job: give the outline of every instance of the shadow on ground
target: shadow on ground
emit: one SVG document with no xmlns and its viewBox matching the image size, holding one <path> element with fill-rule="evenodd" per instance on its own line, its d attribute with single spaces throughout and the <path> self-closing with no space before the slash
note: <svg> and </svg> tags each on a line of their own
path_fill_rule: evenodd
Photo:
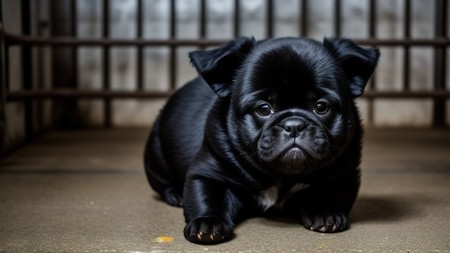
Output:
<svg viewBox="0 0 450 253">
<path fill-rule="evenodd" d="M 369 222 L 371 223 L 382 222 L 387 221 L 385 222 L 407 221 L 421 215 L 421 210 L 418 208 L 417 203 L 427 203 L 426 199 L 417 196 L 416 198 L 395 195 L 389 196 L 384 195 L 380 196 L 360 196 L 356 201 L 350 214 L 350 221 L 352 224 Z"/>
</svg>

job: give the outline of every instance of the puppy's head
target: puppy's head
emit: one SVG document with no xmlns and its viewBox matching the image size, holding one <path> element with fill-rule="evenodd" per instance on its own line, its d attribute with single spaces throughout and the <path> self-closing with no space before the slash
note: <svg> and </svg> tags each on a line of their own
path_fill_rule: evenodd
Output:
<svg viewBox="0 0 450 253">
<path fill-rule="evenodd" d="M 331 163 L 344 152 L 352 139 L 356 128 L 359 127 L 359 116 L 352 100 L 362 94 L 366 84 L 375 69 L 379 55 L 379 50 L 361 48 L 348 39 L 325 38 L 323 43 L 303 38 L 287 38 L 273 39 L 257 42 L 252 38 L 241 37 L 217 49 L 192 52 L 190 57 L 198 72 L 217 94 L 228 107 L 229 111 L 227 122 L 228 135 L 234 148 L 241 154 L 255 167 L 268 173 L 287 176 L 307 174 Z"/>
</svg>

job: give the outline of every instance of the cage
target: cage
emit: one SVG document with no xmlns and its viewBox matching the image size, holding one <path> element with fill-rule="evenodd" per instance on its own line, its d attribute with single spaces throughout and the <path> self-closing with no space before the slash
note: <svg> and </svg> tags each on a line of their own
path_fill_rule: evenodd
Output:
<svg viewBox="0 0 450 253">
<path fill-rule="evenodd" d="M 446 6 L 418 1 L 377 2 L 337 1 L 310 2 L 306 1 L 265 1 L 234 2 L 229 0 L 221 2 L 209 1 L 183 1 L 179 3 L 167 1 L 79 1 L 69 2 L 33 1 L 21 3 L 4 3 L 3 47 L 2 124 L 6 136 L 15 136 L 13 141 L 6 137 L 6 144 L 20 142 L 49 126 L 69 127 L 90 126 L 149 126 L 157 110 L 151 106 L 137 105 L 136 100 L 147 102 L 165 98 L 195 74 L 185 54 L 190 50 L 218 45 L 240 35 L 252 35 L 260 39 L 278 36 L 306 36 L 321 40 L 323 36 L 341 36 L 354 38 L 361 45 L 381 47 L 383 54 L 379 68 L 360 102 L 366 124 L 372 126 L 448 126 L 447 105 L 448 91 L 446 86 L 447 70 L 446 37 L 448 26 Z M 132 109 L 134 117 L 123 117 L 131 114 L 120 107 Z"/>
<path fill-rule="evenodd" d="M 380 48 L 382 55 L 379 66 L 358 103 L 367 132 L 364 145 L 362 197 L 357 201 L 353 215 L 355 228 L 324 243 L 320 238 L 298 232 L 298 243 L 289 239 L 296 227 L 284 222 L 278 226 L 272 221 L 253 220 L 237 234 L 274 229 L 275 235 L 264 234 L 261 241 L 256 232 L 249 242 L 241 236 L 236 237 L 236 243 L 219 250 L 232 251 L 298 250 L 305 247 L 314 251 L 331 250 L 387 251 L 392 249 L 440 251 L 450 250 L 445 224 L 450 203 L 448 199 L 450 120 L 449 52 L 448 0 L 316 0 L 23 0 L 19 1 L 1 0 L 0 5 L 0 161 L 1 236 L 0 251 L 154 251 L 209 250 L 183 243 L 180 227 L 183 223 L 180 210 L 168 208 L 155 198 L 146 184 L 141 162 L 144 142 L 158 111 L 170 95 L 196 74 L 187 57 L 188 51 L 214 47 L 240 36 L 254 36 L 259 39 L 287 36 L 303 36 L 321 40 L 325 36 L 348 37 L 363 46 Z M 152 240 L 165 233 L 176 239 L 166 244 Z M 367 234 L 367 239 L 361 239 L 360 233 Z"/>
</svg>

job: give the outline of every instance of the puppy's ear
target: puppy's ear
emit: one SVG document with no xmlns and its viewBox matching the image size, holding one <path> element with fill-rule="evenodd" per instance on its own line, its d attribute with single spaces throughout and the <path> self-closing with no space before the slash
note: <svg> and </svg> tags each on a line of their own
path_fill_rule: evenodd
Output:
<svg viewBox="0 0 450 253">
<path fill-rule="evenodd" d="M 379 49 L 369 48 L 363 48 L 357 45 L 352 41 L 348 39 L 328 38 L 324 38 L 323 44 L 332 54 L 337 60 L 337 61 L 342 67 L 345 73 L 351 95 L 355 98 L 361 96 L 368 81 L 374 71 L 380 55 Z"/>
<path fill-rule="evenodd" d="M 255 39 L 253 38 L 242 37 L 229 42 L 219 48 L 205 51 L 195 51 L 188 53 L 192 63 L 202 77 L 220 97 L 225 97 L 231 94 L 232 86 L 231 88 L 232 82 L 235 72 L 239 67 L 248 54 L 253 48 L 255 44 Z"/>
</svg>

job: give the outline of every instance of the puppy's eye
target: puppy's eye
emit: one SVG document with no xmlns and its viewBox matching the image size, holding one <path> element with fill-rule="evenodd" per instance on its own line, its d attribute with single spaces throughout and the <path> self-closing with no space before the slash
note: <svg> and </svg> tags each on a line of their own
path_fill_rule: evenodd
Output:
<svg viewBox="0 0 450 253">
<path fill-rule="evenodd" d="M 314 112 L 319 115 L 324 115 L 329 111 L 329 107 L 328 103 L 323 101 L 320 101 L 316 103 L 314 107 Z"/>
<path fill-rule="evenodd" d="M 266 117 L 266 116 L 270 116 L 273 112 L 273 111 L 270 105 L 268 104 L 261 104 L 261 105 L 257 107 L 255 111 L 261 116 Z"/>
</svg>

